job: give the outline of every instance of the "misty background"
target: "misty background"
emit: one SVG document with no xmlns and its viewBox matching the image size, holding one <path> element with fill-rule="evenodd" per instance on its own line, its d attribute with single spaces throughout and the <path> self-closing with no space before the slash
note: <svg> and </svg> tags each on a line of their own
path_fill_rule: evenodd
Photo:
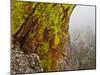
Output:
<svg viewBox="0 0 100 75">
<path fill-rule="evenodd" d="M 76 6 L 70 18 L 70 30 L 69 28 L 70 35 L 73 39 L 70 40 L 73 40 L 74 39 L 73 35 L 75 33 L 77 33 L 77 31 L 84 32 L 88 31 L 89 29 L 93 35 L 94 33 L 95 35 L 95 7 L 93 6 L 82 6 L 76 5 Z"/>
<path fill-rule="evenodd" d="M 73 65 L 73 69 L 95 69 L 96 65 L 96 50 L 95 50 L 96 48 L 95 43 L 96 45 L 95 41 L 96 43 L 95 36 L 95 6 L 84 6 L 76 5 L 76 6 L 70 18 L 70 23 L 69 27 L 70 25 L 69 30 L 71 43 L 72 59 Z"/>
</svg>

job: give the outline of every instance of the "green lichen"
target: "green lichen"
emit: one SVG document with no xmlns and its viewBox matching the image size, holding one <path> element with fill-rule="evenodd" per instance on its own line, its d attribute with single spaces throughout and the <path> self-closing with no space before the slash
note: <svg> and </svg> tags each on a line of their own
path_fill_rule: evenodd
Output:
<svg viewBox="0 0 100 75">
<path fill-rule="evenodd" d="M 37 4 L 38 4 L 32 16 L 34 17 L 33 22 L 36 19 L 38 19 L 38 22 L 34 23 L 36 28 L 33 28 L 33 32 L 29 32 L 28 35 L 28 39 L 27 39 L 26 40 L 26 41 L 31 39 L 31 43 L 29 42 L 24 42 L 25 46 L 25 50 L 26 48 L 28 51 L 29 45 L 28 47 L 28 43 L 32 45 L 34 48 L 34 44 L 39 50 L 39 55 L 41 59 L 41 61 L 43 68 L 45 71 L 49 71 L 52 70 L 52 63 L 56 63 L 51 59 L 53 59 L 53 55 L 49 53 L 51 52 L 49 51 L 51 51 L 53 47 L 54 50 L 57 49 L 58 45 L 61 44 L 61 40 L 65 39 L 66 37 L 67 39 L 68 34 L 68 30 L 67 28 L 67 32 L 62 31 L 62 26 L 64 26 L 68 27 L 69 25 L 66 21 L 70 19 L 68 18 L 69 19 L 65 19 L 66 17 L 70 17 L 71 14 L 75 6 L 76 5 L 66 4 L 58 4 L 42 3 L 34 3 L 30 2 L 32 3 L 26 2 L 15 2 L 15 0 L 11 0 L 13 1 L 12 4 L 12 34 L 15 34 L 19 29 L 25 20 L 27 18 L 30 11 L 27 7 L 31 7 L 32 10 L 36 5 Z M 44 40 L 45 35 L 44 37 L 44 32 L 47 27 L 47 32 L 46 37 L 48 39 Z M 66 20 L 64 24 L 62 19 Z M 69 8 L 66 12 L 65 13 L 65 9 L 66 9 Z M 50 39 L 53 42 L 51 43 L 50 44 Z M 36 44 L 34 43 L 39 42 Z M 26 35 L 26 39 L 27 37 Z M 40 43 L 41 41 L 41 45 Z M 52 55 L 52 57 L 50 56 Z"/>
<path fill-rule="evenodd" d="M 59 37 L 56 33 L 55 38 L 54 43 L 55 41 L 54 48 L 56 48 L 57 47 L 60 41 Z"/>
<path fill-rule="evenodd" d="M 70 9 L 68 11 L 68 15 L 70 18 L 70 14 L 71 15 L 73 10 L 75 7 L 75 5 L 70 5 Z"/>
<path fill-rule="evenodd" d="M 46 43 L 44 42 L 40 49 L 41 54 L 44 54 L 48 52 L 49 48 L 49 43 L 48 42 Z"/>
<path fill-rule="evenodd" d="M 48 53 L 48 56 L 44 59 L 41 60 L 42 65 L 44 69 L 44 71 L 49 70 L 47 71 L 51 71 L 52 67 L 52 58 Z"/>
<path fill-rule="evenodd" d="M 32 5 L 32 3 L 29 3 L 29 2 L 17 2 L 16 0 L 12 0 L 12 35 L 14 35 L 18 31 L 22 24 L 22 25 L 26 18 L 26 19 L 29 13 L 29 11 L 31 9 L 27 8 L 27 7 Z M 33 5 L 34 5 L 34 4 Z"/>
</svg>

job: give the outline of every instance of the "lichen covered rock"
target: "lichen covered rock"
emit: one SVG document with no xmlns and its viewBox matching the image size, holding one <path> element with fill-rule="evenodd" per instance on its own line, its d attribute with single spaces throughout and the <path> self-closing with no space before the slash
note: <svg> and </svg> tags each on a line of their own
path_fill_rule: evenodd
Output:
<svg viewBox="0 0 100 75">
<path fill-rule="evenodd" d="M 68 45 L 66 49 L 65 46 L 65 44 L 70 42 L 67 41 L 70 40 L 69 35 L 69 22 L 70 16 L 75 6 L 76 5 L 68 4 L 60 4 L 42 3 L 17 3 L 16 1 L 16 7 L 18 10 L 22 10 L 21 9 L 17 7 L 22 7 L 24 6 L 23 10 L 21 12 L 25 11 L 26 12 L 19 16 L 21 17 L 20 19 L 18 15 L 15 19 L 14 15 L 16 10 L 14 9 L 12 14 L 13 18 L 13 26 L 15 26 L 19 25 L 20 27 L 19 29 L 19 26 L 17 31 L 12 34 L 12 35 L 14 39 L 14 45 L 16 48 L 18 47 L 22 50 L 25 55 L 29 55 L 25 57 L 29 59 L 29 60 L 26 61 L 30 61 L 31 67 L 32 69 L 34 66 L 34 60 L 30 60 L 34 58 L 30 58 L 32 57 L 37 58 L 30 54 L 34 53 L 38 55 L 40 59 L 41 64 L 43 68 L 43 71 L 46 72 L 51 71 L 55 71 L 68 70 L 68 67 L 64 68 L 64 66 L 69 66 L 70 56 L 70 50 Z M 19 24 L 15 23 L 18 21 L 15 20 L 21 20 L 23 21 L 23 23 L 18 22 Z M 28 8 L 27 10 L 28 5 L 31 11 L 27 12 Z M 28 14 L 27 15 L 26 17 L 24 17 L 24 22 L 23 19 L 23 15 L 26 16 L 24 15 Z M 61 65 L 65 65 L 62 67 L 61 69 Z M 20 14 L 20 12 L 19 12 L 16 13 Z M 67 61 L 69 63 L 66 63 Z M 39 67 L 35 68 L 38 69 L 38 68 Z M 66 58 L 67 60 L 64 59 Z M 65 63 L 63 63 L 64 61 Z M 17 5 L 18 4 L 20 5 Z M 15 60 L 16 62 L 16 59 Z"/>
<path fill-rule="evenodd" d="M 32 73 L 39 72 L 43 72 L 43 69 L 41 65 L 40 60 L 38 56 L 39 55 L 33 54 L 29 55 L 25 55 L 22 51 L 17 49 L 13 49 L 11 53 L 11 74 L 19 74 Z"/>
</svg>

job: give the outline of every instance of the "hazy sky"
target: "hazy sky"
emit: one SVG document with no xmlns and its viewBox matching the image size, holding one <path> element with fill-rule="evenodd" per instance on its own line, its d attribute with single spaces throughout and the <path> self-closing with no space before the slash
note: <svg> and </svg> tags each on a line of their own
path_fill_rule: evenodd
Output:
<svg viewBox="0 0 100 75">
<path fill-rule="evenodd" d="M 93 32 L 94 34 L 95 30 L 95 6 L 85 6 L 81 5 L 83 6 L 77 5 L 76 6 L 70 18 L 70 28 L 69 32 L 70 30 L 70 35 L 73 35 L 71 34 L 77 30 L 80 31 L 84 31 L 88 29 L 89 27 Z"/>
</svg>

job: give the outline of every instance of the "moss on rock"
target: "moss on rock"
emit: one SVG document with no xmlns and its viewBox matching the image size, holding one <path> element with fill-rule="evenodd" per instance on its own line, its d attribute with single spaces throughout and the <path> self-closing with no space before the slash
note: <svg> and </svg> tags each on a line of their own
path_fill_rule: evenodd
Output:
<svg viewBox="0 0 100 75">
<path fill-rule="evenodd" d="M 70 36 L 68 35 L 69 27 L 69 22 L 70 16 L 75 6 L 76 5 L 68 4 L 57 4 L 45 3 L 41 3 L 23 2 L 13 2 L 16 0 L 13 0 L 12 3 L 12 32 L 13 36 L 17 31 L 19 33 L 14 36 L 15 40 L 20 43 L 20 48 L 27 53 L 30 54 L 33 52 L 37 53 L 39 56 L 42 63 L 43 69 L 46 71 L 58 71 L 59 69 L 56 69 L 52 66 L 57 66 L 57 68 L 59 68 L 60 64 L 60 59 L 63 60 L 62 58 L 62 54 L 64 49 L 64 41 L 69 38 L 65 36 Z M 27 21 L 26 18 L 31 20 L 32 21 Z M 30 23 L 25 23 L 25 22 L 29 22 Z M 17 39 L 21 39 L 20 41 Z M 30 12 L 33 11 L 35 12 L 31 12 L 33 13 Z M 29 15 L 30 13 L 32 15 Z M 30 28 L 27 27 L 30 26 Z M 23 27 L 22 28 L 22 29 L 19 28 Z M 31 23 L 31 27 L 30 25 Z M 24 24 L 26 25 L 23 25 Z"/>
</svg>

